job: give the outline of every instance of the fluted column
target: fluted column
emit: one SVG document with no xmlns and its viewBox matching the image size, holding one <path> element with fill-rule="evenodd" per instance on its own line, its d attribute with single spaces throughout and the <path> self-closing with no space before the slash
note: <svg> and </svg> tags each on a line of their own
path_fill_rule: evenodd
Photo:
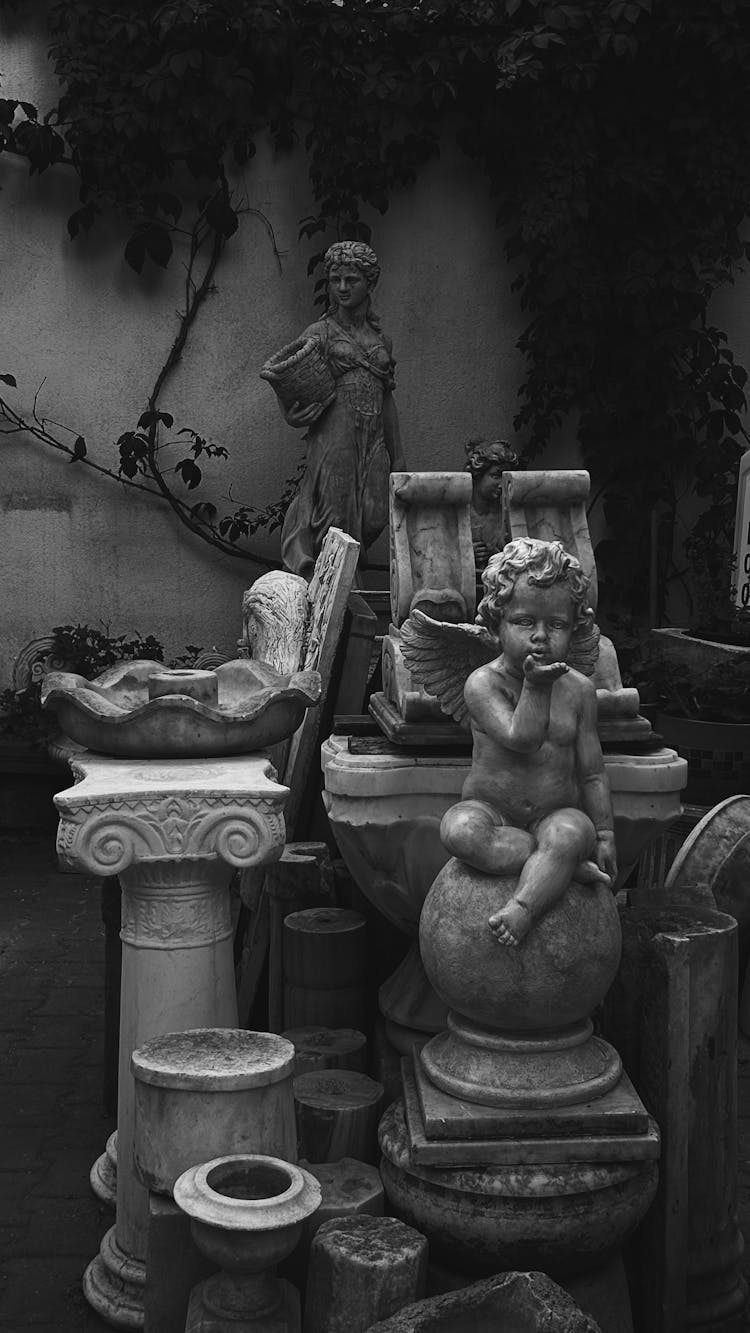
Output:
<svg viewBox="0 0 750 1333">
<path fill-rule="evenodd" d="M 97 876 L 119 875 L 122 887 L 122 970 L 118 1112 L 117 1222 L 104 1237 L 100 1252 L 86 1270 L 83 1289 L 91 1305 L 115 1327 L 141 1328 L 148 1196 L 132 1172 L 134 1087 L 130 1064 L 132 1050 L 164 1033 L 199 1027 L 237 1026 L 229 889 L 230 868 L 258 865 L 278 859 L 283 849 L 285 833 L 282 810 L 289 791 L 274 781 L 274 771 L 265 756 L 241 756 L 198 763 L 194 760 L 119 760 L 87 752 L 71 761 L 77 785 L 55 797 L 60 816 L 57 849 L 62 863 Z"/>
</svg>

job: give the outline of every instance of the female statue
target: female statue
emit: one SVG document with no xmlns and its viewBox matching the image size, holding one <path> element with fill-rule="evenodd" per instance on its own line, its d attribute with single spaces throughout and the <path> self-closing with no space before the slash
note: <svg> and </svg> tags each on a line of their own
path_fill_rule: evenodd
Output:
<svg viewBox="0 0 750 1333">
<path fill-rule="evenodd" d="M 375 253 L 363 242 L 347 241 L 332 245 L 325 254 L 324 265 L 328 289 L 328 308 L 324 317 L 308 326 L 301 337 L 315 341 L 334 378 L 335 396 L 330 404 L 296 402 L 281 410 L 287 422 L 295 428 L 307 428 L 306 469 L 299 490 L 286 515 L 281 536 L 282 559 L 286 568 L 309 579 L 327 530 L 335 525 L 360 542 L 363 554 L 387 526 L 389 473 L 404 468 L 396 409 L 393 398 L 395 364 L 390 339 L 383 334 L 371 305 L 371 294 L 381 273 Z"/>
</svg>

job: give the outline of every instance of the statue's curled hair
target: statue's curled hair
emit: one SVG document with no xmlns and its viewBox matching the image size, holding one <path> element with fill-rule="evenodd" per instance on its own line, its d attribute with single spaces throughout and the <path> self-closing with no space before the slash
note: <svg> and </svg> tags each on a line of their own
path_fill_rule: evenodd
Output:
<svg viewBox="0 0 750 1333">
<path fill-rule="evenodd" d="M 323 260 L 326 279 L 329 275 L 331 268 L 336 265 L 349 264 L 359 269 L 371 288 L 375 286 L 380 276 L 380 266 L 375 252 L 363 242 L 355 241 L 341 241 L 331 245 L 326 252 Z"/>
<path fill-rule="evenodd" d="M 531 586 L 548 587 L 562 581 L 569 587 L 573 611 L 573 632 L 577 635 L 589 632 L 594 624 L 594 612 L 587 604 L 589 582 L 578 560 L 566 551 L 561 542 L 519 537 L 507 544 L 502 551 L 491 557 L 482 575 L 484 594 L 477 611 L 476 622 L 495 632 L 511 599 L 517 580 L 525 573 Z"/>
<path fill-rule="evenodd" d="M 520 466 L 520 460 L 518 455 L 507 440 L 501 439 L 474 438 L 468 441 L 464 448 L 467 458 L 464 470 L 469 471 L 473 477 L 480 477 L 492 466 L 497 465 L 509 470 L 517 470 Z"/>
<path fill-rule="evenodd" d="M 381 272 L 379 262 L 374 251 L 364 242 L 350 240 L 336 242 L 329 247 L 324 256 L 323 263 L 326 281 L 328 281 L 332 267 L 342 265 L 351 265 L 359 270 L 367 283 L 370 294 L 376 286 Z M 380 331 L 380 323 L 368 299 L 367 320 L 376 330 Z M 329 309 L 333 310 L 336 304 L 329 294 Z"/>
</svg>

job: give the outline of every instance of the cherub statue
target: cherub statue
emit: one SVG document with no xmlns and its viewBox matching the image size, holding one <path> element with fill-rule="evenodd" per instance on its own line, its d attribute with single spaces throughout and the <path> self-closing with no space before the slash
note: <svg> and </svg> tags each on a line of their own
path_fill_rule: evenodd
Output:
<svg viewBox="0 0 750 1333">
<path fill-rule="evenodd" d="M 447 811 L 441 825 L 441 840 L 451 854 L 486 874 L 519 875 L 517 888 L 505 906 L 490 917 L 489 925 L 499 943 L 517 947 L 535 923 L 564 893 L 570 881 L 613 884 L 617 872 L 611 801 L 597 730 L 597 694 L 590 679 L 597 659 L 598 633 L 587 600 L 588 583 L 578 561 L 559 543 L 519 537 L 490 559 L 483 576 L 484 594 L 473 626 L 438 622 L 416 610 L 401 627 L 403 656 L 414 676 L 440 700 L 443 709 L 464 725 L 470 724 L 473 737 L 472 765 L 459 802 Z"/>
</svg>

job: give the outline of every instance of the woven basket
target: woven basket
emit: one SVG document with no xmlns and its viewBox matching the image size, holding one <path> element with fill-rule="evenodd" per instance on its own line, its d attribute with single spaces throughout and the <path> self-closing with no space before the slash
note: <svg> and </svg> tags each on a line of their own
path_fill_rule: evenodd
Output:
<svg viewBox="0 0 750 1333">
<path fill-rule="evenodd" d="M 287 408 L 297 401 L 304 407 L 313 403 L 320 403 L 327 406 L 336 396 L 336 386 L 328 366 L 317 343 L 311 338 L 300 337 L 284 347 L 267 361 L 260 370 L 260 376 L 271 384 L 283 406 Z"/>
</svg>

